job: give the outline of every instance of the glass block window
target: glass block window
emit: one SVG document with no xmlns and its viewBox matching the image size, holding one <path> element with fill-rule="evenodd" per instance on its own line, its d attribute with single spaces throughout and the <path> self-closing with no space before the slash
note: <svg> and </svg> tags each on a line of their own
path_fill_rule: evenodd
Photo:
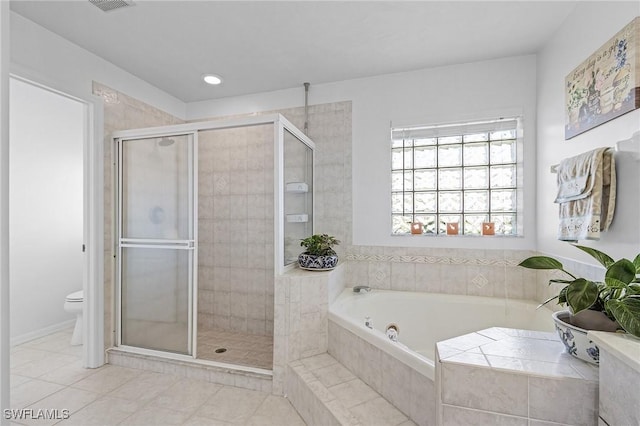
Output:
<svg viewBox="0 0 640 426">
<path fill-rule="evenodd" d="M 410 234 L 412 223 L 420 222 L 420 233 L 428 235 L 447 234 L 447 223 L 458 223 L 459 235 L 481 235 L 484 222 L 494 222 L 495 235 L 518 236 L 518 198 L 520 194 L 518 182 L 518 138 L 520 130 L 519 119 L 498 119 L 488 121 L 447 125 L 400 128 L 392 128 L 391 137 L 392 234 Z"/>
</svg>

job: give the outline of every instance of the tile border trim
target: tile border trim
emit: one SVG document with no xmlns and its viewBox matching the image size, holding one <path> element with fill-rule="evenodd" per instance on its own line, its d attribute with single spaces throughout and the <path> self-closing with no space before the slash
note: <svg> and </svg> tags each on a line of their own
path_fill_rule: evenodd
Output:
<svg viewBox="0 0 640 426">
<path fill-rule="evenodd" d="M 349 261 L 364 262 L 383 262 L 406 263 L 438 264 L 459 265 L 488 266 L 494 266 L 517 267 L 521 260 L 507 259 L 466 258 L 450 257 L 424 256 L 414 255 L 371 255 L 347 253 L 344 258 Z"/>
</svg>

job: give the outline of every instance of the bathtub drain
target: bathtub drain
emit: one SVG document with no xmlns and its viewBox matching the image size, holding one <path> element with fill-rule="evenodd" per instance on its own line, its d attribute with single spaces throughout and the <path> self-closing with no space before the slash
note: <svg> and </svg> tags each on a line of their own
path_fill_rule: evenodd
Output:
<svg viewBox="0 0 640 426">
<path fill-rule="evenodd" d="M 216 350 L 215 348 L 215 353 L 223 353 L 227 351 L 227 349 L 225 348 L 217 348 Z"/>
</svg>

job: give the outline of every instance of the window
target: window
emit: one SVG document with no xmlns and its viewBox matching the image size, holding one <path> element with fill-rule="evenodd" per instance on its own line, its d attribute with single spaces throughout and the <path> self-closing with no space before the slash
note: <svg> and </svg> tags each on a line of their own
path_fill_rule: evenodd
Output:
<svg viewBox="0 0 640 426">
<path fill-rule="evenodd" d="M 418 232 L 427 235 L 447 234 L 447 225 L 458 223 L 458 233 L 464 235 L 481 235 L 484 222 L 494 222 L 495 235 L 520 236 L 518 201 L 520 197 L 518 145 L 519 119 L 500 119 L 489 121 L 436 126 L 401 128 L 392 128 L 391 134 L 392 182 L 392 234 L 410 234 L 412 223 L 420 223 Z"/>
</svg>

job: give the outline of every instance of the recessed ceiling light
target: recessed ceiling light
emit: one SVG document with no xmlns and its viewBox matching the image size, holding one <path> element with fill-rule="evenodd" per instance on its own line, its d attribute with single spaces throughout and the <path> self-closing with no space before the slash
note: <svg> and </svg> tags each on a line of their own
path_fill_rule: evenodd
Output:
<svg viewBox="0 0 640 426">
<path fill-rule="evenodd" d="M 222 78 L 219 76 L 212 74 L 207 74 L 203 76 L 203 80 L 207 83 L 211 85 L 218 85 L 222 83 Z"/>
</svg>

